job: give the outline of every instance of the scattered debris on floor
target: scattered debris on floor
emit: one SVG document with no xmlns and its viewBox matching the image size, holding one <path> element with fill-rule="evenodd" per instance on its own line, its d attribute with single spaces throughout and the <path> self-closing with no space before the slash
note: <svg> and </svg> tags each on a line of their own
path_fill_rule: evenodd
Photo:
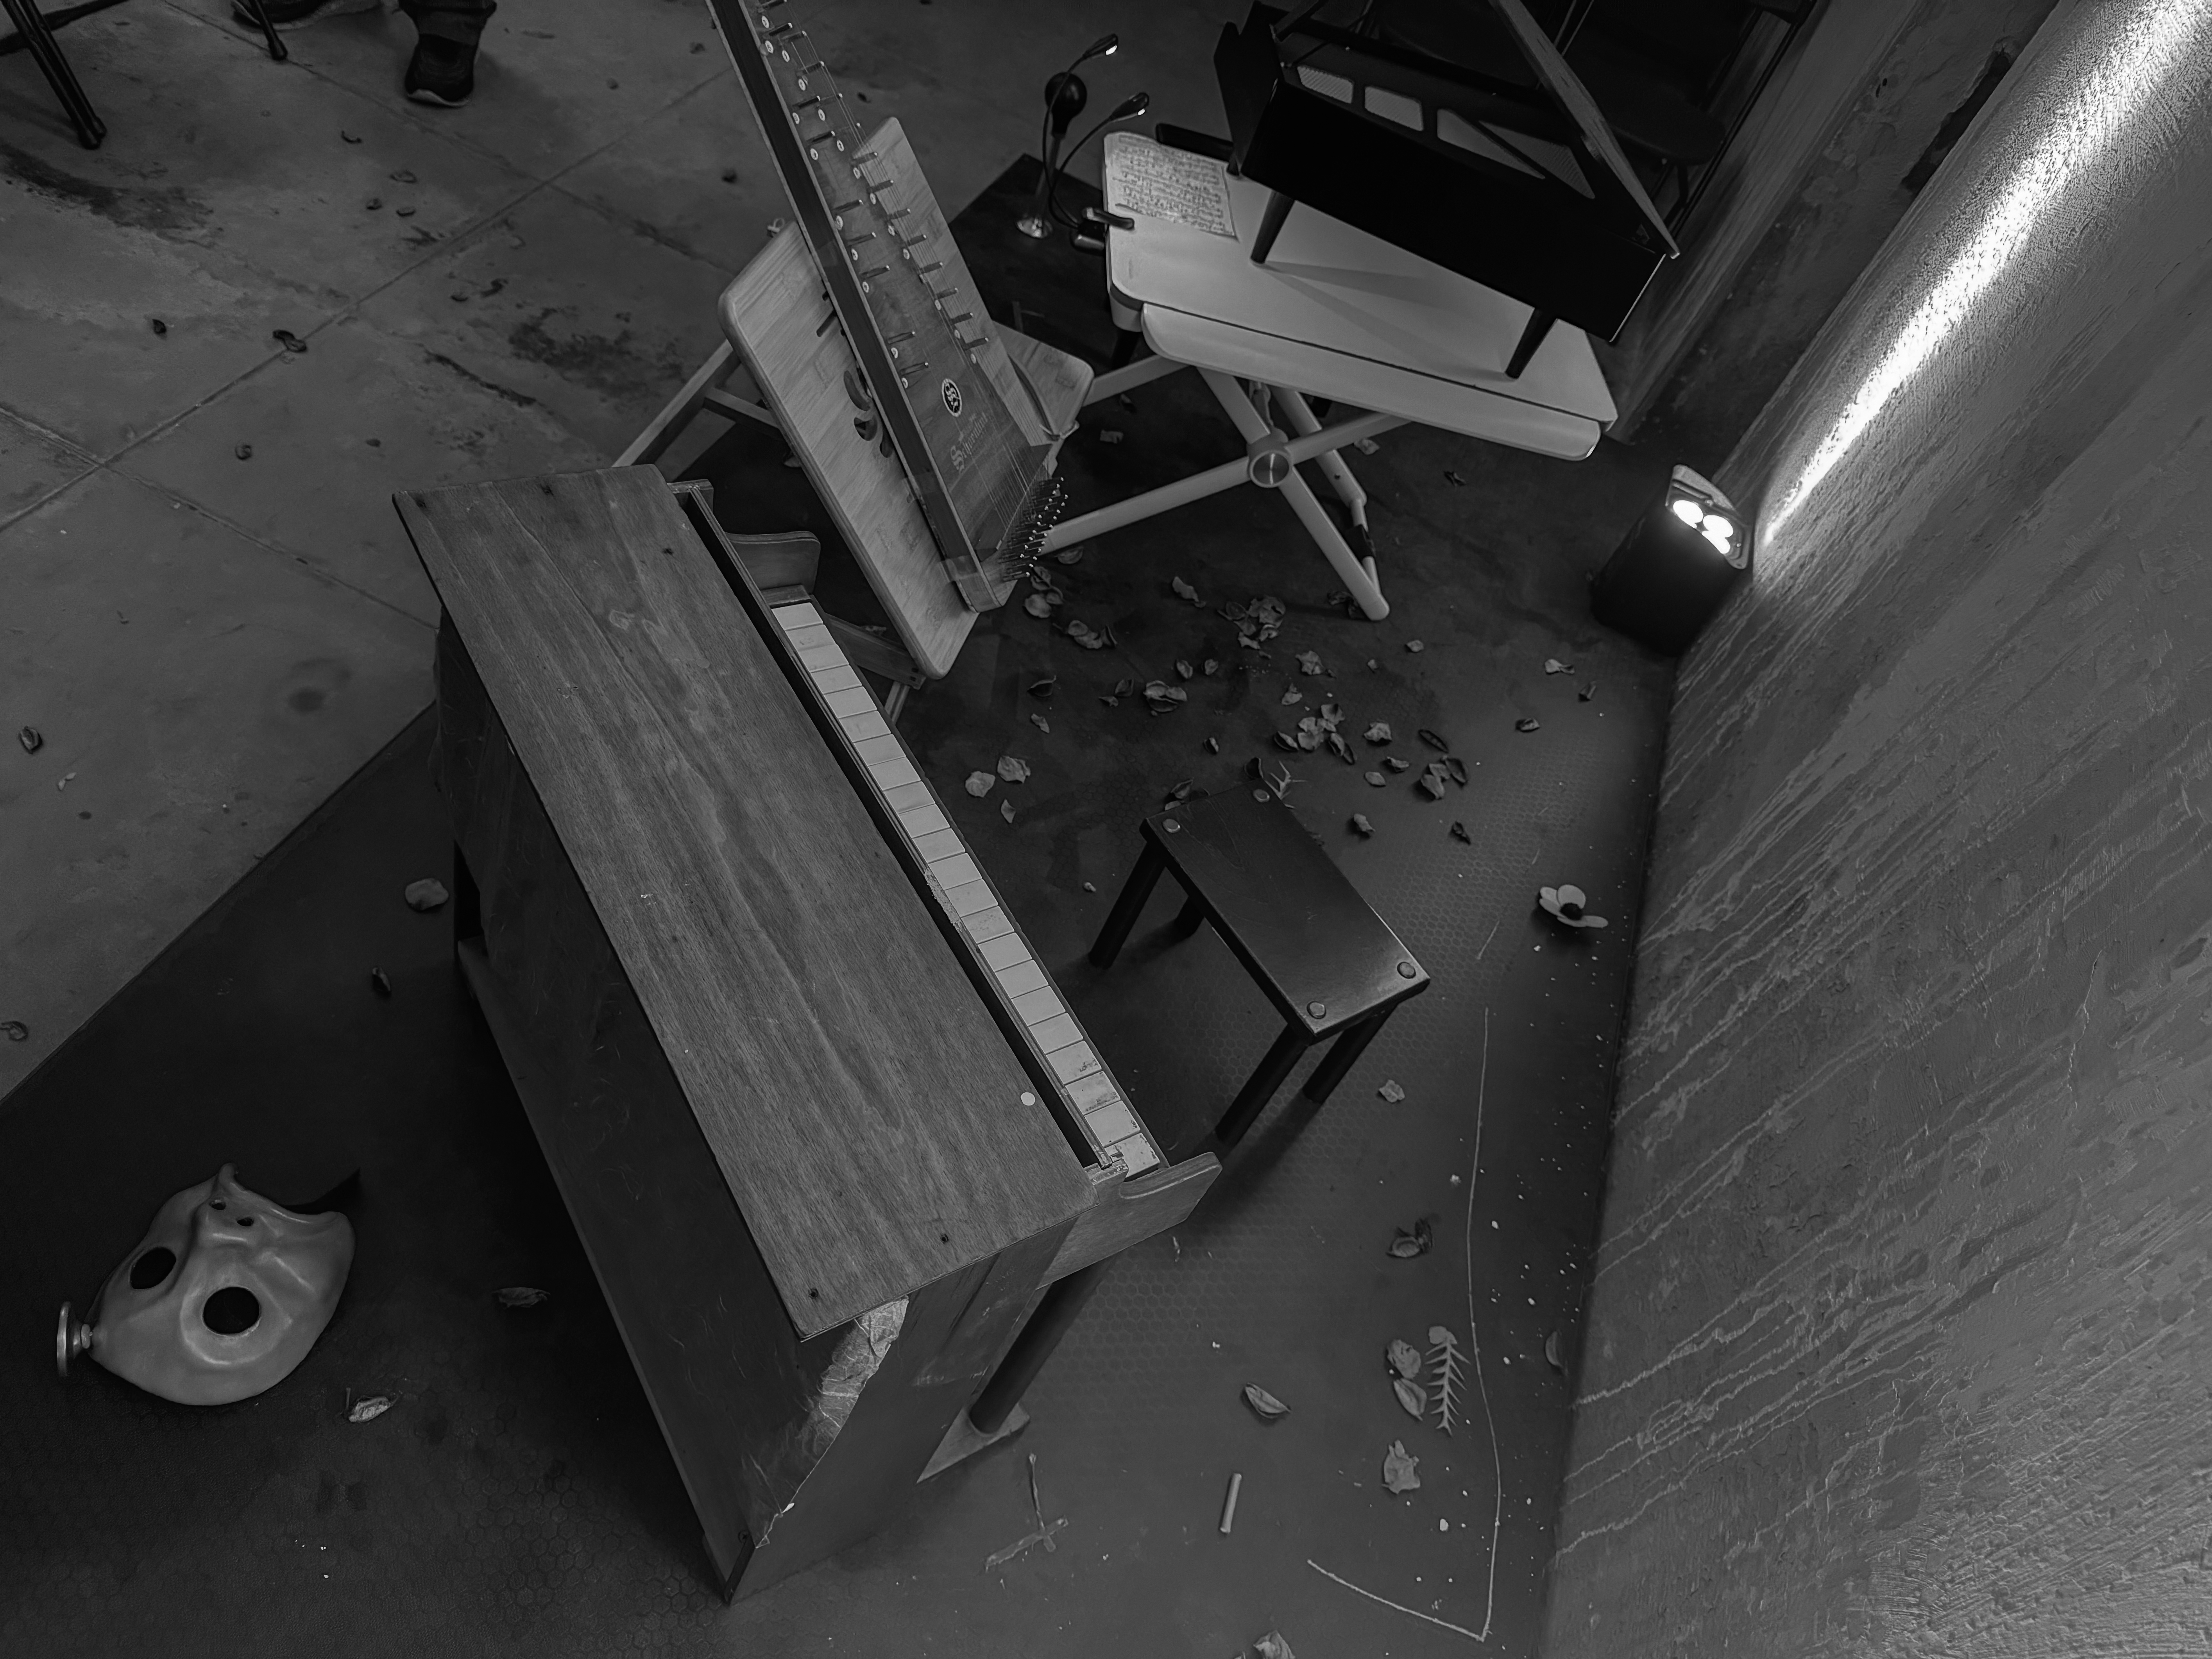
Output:
<svg viewBox="0 0 2212 1659">
<path fill-rule="evenodd" d="M 1451 745 L 1446 738 L 1431 729 L 1424 727 L 1417 730 L 1416 736 L 1423 744 L 1440 752 L 1449 753 Z"/>
<path fill-rule="evenodd" d="M 1547 1334 L 1542 1349 L 1545 1359 L 1551 1367 L 1564 1375 L 1564 1370 L 1559 1331 L 1555 1329 Z"/>
<path fill-rule="evenodd" d="M 35 727 L 27 725 L 20 729 L 18 735 L 19 743 L 26 753 L 35 754 L 44 744 L 44 737 Z"/>
<path fill-rule="evenodd" d="M 1153 680 L 1144 685 L 1144 693 L 1149 710 L 1155 714 L 1169 712 L 1188 702 L 1188 692 L 1183 689 L 1163 680 Z"/>
<path fill-rule="evenodd" d="M 1419 1459 L 1408 1454 L 1401 1441 L 1394 1441 L 1385 1456 L 1382 1471 L 1384 1486 L 1394 1494 L 1401 1494 L 1419 1488 L 1421 1484 L 1416 1470 Z"/>
<path fill-rule="evenodd" d="M 1422 653 L 1425 648 L 1425 642 L 1419 639 L 1414 639 L 1406 641 L 1405 648 L 1410 653 Z"/>
<path fill-rule="evenodd" d="M 1349 818 L 1349 826 L 1357 834 L 1364 838 L 1371 837 L 1374 833 L 1374 826 L 1365 815 L 1353 812 Z"/>
<path fill-rule="evenodd" d="M 998 781 L 994 774 L 979 770 L 969 773 L 964 782 L 965 790 L 973 797 L 980 799 L 988 794 Z"/>
<path fill-rule="evenodd" d="M 1024 611 L 1032 617 L 1045 619 L 1050 617 L 1055 601 L 1045 592 L 1033 592 L 1024 600 Z"/>
<path fill-rule="evenodd" d="M 1293 687 L 1284 691 L 1281 695 L 1279 701 L 1282 705 L 1289 706 L 1301 704 L 1304 700 L 1304 693 L 1297 689 Z"/>
<path fill-rule="evenodd" d="M 164 319 L 157 317 L 149 319 L 150 329 L 158 336 L 166 336 L 168 331 L 167 325 Z"/>
<path fill-rule="evenodd" d="M 1038 1492 L 1036 1454 L 1030 1452 L 1028 1455 L 1028 1477 L 1035 1528 L 1020 1540 L 987 1558 L 984 1571 L 988 1571 L 1001 1566 L 1041 1543 L 1048 1553 L 1057 1552 L 1054 1534 L 1068 1525 L 1064 1516 L 1048 1524 L 1044 1522 Z"/>
<path fill-rule="evenodd" d="M 443 884 L 434 878 L 425 878 L 408 884 L 404 891 L 404 898 L 410 908 L 418 912 L 433 912 L 447 902 L 450 895 Z"/>
<path fill-rule="evenodd" d="M 389 176 L 393 181 L 404 184 L 413 184 L 417 182 L 416 175 L 410 170 L 403 168 L 392 173 Z"/>
<path fill-rule="evenodd" d="M 1176 673 L 1179 678 L 1187 681 L 1192 678 L 1195 672 L 1192 665 L 1187 659 L 1177 659 L 1174 665 Z"/>
<path fill-rule="evenodd" d="M 1058 677 L 1055 672 L 1047 674 L 1042 678 L 1030 682 L 1027 689 L 1030 696 L 1040 701 L 1050 701 L 1055 692 Z"/>
<path fill-rule="evenodd" d="M 1425 1419 L 1428 1405 L 1427 1391 L 1418 1382 L 1401 1376 L 1392 1378 L 1392 1388 L 1398 1402 L 1407 1413 L 1418 1420 Z"/>
<path fill-rule="evenodd" d="M 1241 1491 L 1243 1477 L 1241 1473 L 1232 1473 L 1227 1490 L 1218 1529 L 1221 1534 L 1228 1535 L 1231 1533 L 1234 1517 Z"/>
<path fill-rule="evenodd" d="M 1095 884 L 1089 881 L 1084 881 L 1082 884 L 1082 890 L 1087 893 L 1095 893 L 1097 890 Z"/>
<path fill-rule="evenodd" d="M 1171 787 L 1165 793 L 1162 803 L 1163 808 L 1189 799 L 1194 786 L 1194 781 L 1185 780 Z"/>
<path fill-rule="evenodd" d="M 58 793 L 64 791 L 68 783 L 75 780 L 78 775 L 76 771 L 71 770 L 65 773 L 61 779 L 58 780 L 56 786 Z"/>
<path fill-rule="evenodd" d="M 1279 1631 L 1271 1630 L 1259 1638 L 1255 1646 L 1256 1659 L 1296 1659 L 1290 1645 Z"/>
<path fill-rule="evenodd" d="M 1472 836 L 1463 822 L 1455 820 L 1449 826 L 1449 832 L 1453 838 L 1467 844 L 1472 845 Z"/>
<path fill-rule="evenodd" d="M 307 343 L 290 331 L 281 328 L 272 331 L 271 337 L 288 354 L 304 354 L 308 349 Z"/>
<path fill-rule="evenodd" d="M 515 1285 L 502 1288 L 496 1292 L 496 1297 L 501 1306 L 509 1309 L 522 1309 L 538 1305 L 550 1300 L 550 1293 L 544 1289 L 532 1286 Z"/>
<path fill-rule="evenodd" d="M 1557 659 L 1546 659 L 1544 671 L 1547 676 L 1572 672 L 1572 665 L 1565 663 Z"/>
<path fill-rule="evenodd" d="M 1004 822 L 1012 824 L 1016 820 L 1016 812 L 1010 800 L 1001 799 L 1000 805 L 1000 813 Z"/>
<path fill-rule="evenodd" d="M 1523 733 L 1533 732 L 1540 729 L 1540 722 L 1533 718 L 1522 718 L 1516 720 L 1515 730 Z"/>
<path fill-rule="evenodd" d="M 362 141 L 362 137 L 343 130 L 340 130 L 340 136 L 343 142 L 349 144 L 360 144 Z"/>
<path fill-rule="evenodd" d="M 1410 769 L 1410 762 L 1395 756 L 1386 756 L 1382 757 L 1384 766 L 1393 772 L 1402 773 Z"/>
<path fill-rule="evenodd" d="M 1263 1422 L 1274 1422 L 1288 1414 L 1290 1408 L 1270 1393 L 1255 1383 L 1247 1383 L 1242 1392 L 1246 1403 Z"/>
<path fill-rule="evenodd" d="M 1171 577 L 1170 588 L 1174 595 L 1194 605 L 1203 606 L 1204 602 L 1194 586 L 1181 576 Z"/>
<path fill-rule="evenodd" d="M 1420 792 L 1432 800 L 1441 800 L 1446 793 L 1444 787 L 1449 775 L 1443 762 L 1432 762 L 1426 766 L 1415 785 Z"/>
<path fill-rule="evenodd" d="M 1307 651 L 1297 653 L 1295 659 L 1300 672 L 1310 677 L 1326 676 L 1328 672 L 1318 653 L 1312 651 Z"/>
<path fill-rule="evenodd" d="M 1378 1096 L 1387 1101 L 1395 1103 L 1403 1101 L 1406 1097 L 1406 1091 L 1394 1079 L 1387 1079 L 1377 1091 Z"/>
<path fill-rule="evenodd" d="M 1421 1370 L 1422 1358 L 1420 1351 L 1410 1343 L 1400 1339 L 1392 1339 L 1386 1351 L 1386 1357 L 1389 1364 L 1398 1376 L 1408 1381 L 1418 1380 Z"/>
<path fill-rule="evenodd" d="M 1238 643 L 1243 649 L 1256 649 L 1278 635 L 1287 608 L 1283 601 L 1272 596 L 1262 596 L 1244 605 L 1232 602 L 1221 606 L 1219 615 L 1239 625 Z"/>
<path fill-rule="evenodd" d="M 1070 639 L 1083 648 L 1094 651 L 1104 649 L 1115 642 L 1110 630 L 1095 630 L 1079 619 L 1071 619 L 1063 630 Z"/>
<path fill-rule="evenodd" d="M 1432 1390 L 1437 1402 L 1437 1425 L 1443 1433 L 1452 1434 L 1464 1378 L 1464 1358 L 1450 1329 L 1437 1324 L 1429 1328 L 1428 1336 L 1432 1346 L 1429 1353 Z"/>
<path fill-rule="evenodd" d="M 251 443 L 242 442 L 235 446 L 234 452 L 235 458 L 241 461 L 250 460 L 254 453 Z"/>
<path fill-rule="evenodd" d="M 29 1035 L 28 1026 L 20 1020 L 0 1021 L 0 1035 L 4 1035 L 9 1041 L 21 1042 L 27 1041 Z"/>
<path fill-rule="evenodd" d="M 1398 1229 L 1389 1249 L 1389 1254 L 1395 1259 L 1411 1259 L 1427 1253 L 1433 1247 L 1433 1231 L 1431 1223 L 1425 1218 L 1417 1222 L 1412 1230 Z"/>
<path fill-rule="evenodd" d="M 1466 481 L 1463 476 L 1455 471 L 1446 469 L 1443 474 L 1447 481 L 1455 486 L 1463 486 Z"/>
<path fill-rule="evenodd" d="M 1539 888 L 1538 905 L 1547 915 L 1565 926 L 1578 929 L 1602 929 L 1609 925 L 1607 918 L 1589 915 L 1586 912 L 1587 896 L 1580 888 L 1570 884 L 1564 884 L 1556 888 L 1548 886 Z"/>
<path fill-rule="evenodd" d="M 1079 544 L 1060 550 L 1054 555 L 1055 561 L 1064 566 L 1072 566 L 1079 562 L 1083 558 L 1085 550 L 1084 545 Z"/>
<path fill-rule="evenodd" d="M 1125 434 L 1120 428 L 1100 428 L 1098 435 L 1101 442 L 1109 445 L 1117 445 L 1124 441 Z"/>
<path fill-rule="evenodd" d="M 1370 723 L 1363 733 L 1364 739 L 1371 744 L 1386 745 L 1394 741 L 1393 728 L 1386 722 L 1378 720 Z"/>
<path fill-rule="evenodd" d="M 1204 747 L 1208 754 L 1217 755 L 1220 752 L 1220 745 L 1218 738 L 1209 736 L 1204 741 Z"/>
<path fill-rule="evenodd" d="M 1379 771 L 1370 770 L 1364 774 L 1364 781 L 1373 787 L 1382 787 L 1387 786 L 1388 780 L 1384 774 Z"/>
<path fill-rule="evenodd" d="M 393 1397 L 386 1395 L 371 1395 L 353 1402 L 348 1411 L 348 1421 L 357 1425 L 371 1421 L 385 1413 L 396 1403 Z"/>
<path fill-rule="evenodd" d="M 368 976 L 372 988 L 378 996 L 387 999 L 391 998 L 393 994 L 392 984 L 388 977 L 380 967 L 373 967 Z"/>
<path fill-rule="evenodd" d="M 1024 760 L 1010 756 L 1001 756 L 996 763 L 996 770 L 1000 778 L 1011 784 L 1018 784 L 1026 781 L 1031 774 L 1030 768 Z"/>
<path fill-rule="evenodd" d="M 1041 732 L 1049 733 L 1051 728 L 1048 719 L 1041 714 L 1032 713 L 1029 716 L 1030 722 Z"/>
<path fill-rule="evenodd" d="M 1593 681 L 1581 688 L 1577 692 L 1578 701 L 1586 702 L 1593 699 L 1597 687 L 1596 683 Z"/>
</svg>

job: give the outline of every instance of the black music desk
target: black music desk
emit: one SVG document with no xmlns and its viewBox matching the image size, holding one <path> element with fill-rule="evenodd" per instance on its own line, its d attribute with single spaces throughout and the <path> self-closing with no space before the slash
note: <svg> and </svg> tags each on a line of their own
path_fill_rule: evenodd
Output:
<svg viewBox="0 0 2212 1659">
<path fill-rule="evenodd" d="M 981 1441 L 966 1413 L 1050 1287 L 1187 1214 L 1218 1169 L 1211 1157 L 1164 1164 L 1065 1008 L 1028 1024 L 1048 984 L 984 879 L 949 830 L 908 836 L 934 801 L 806 606 L 775 606 L 724 544 L 699 490 L 637 467 L 406 494 L 394 499 L 445 609 L 438 641 L 438 778 L 458 842 L 457 948 L 686 1484 L 725 1595 L 769 1584 L 871 1533 L 907 1500 L 924 1471 Z"/>
</svg>

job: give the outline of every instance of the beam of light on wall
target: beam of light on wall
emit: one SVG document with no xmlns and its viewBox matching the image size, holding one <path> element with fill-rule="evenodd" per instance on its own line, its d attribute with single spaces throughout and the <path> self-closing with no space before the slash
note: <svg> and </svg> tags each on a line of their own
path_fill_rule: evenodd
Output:
<svg viewBox="0 0 2212 1659">
<path fill-rule="evenodd" d="M 1994 199 L 1979 223 L 1917 307 L 1778 501 L 1762 514 L 1760 540 L 1765 543 L 1796 513 L 1888 405 L 1960 326 L 1973 316 L 1978 301 L 2005 273 L 2064 203 L 2068 188 L 2108 156 L 2154 91 L 2187 56 L 2187 46 L 2212 23 L 2205 0 L 2167 0 L 2165 4 L 2144 5 L 2118 26 L 2104 56 L 2087 69 L 2050 118 L 2040 137 L 1994 185 Z"/>
</svg>

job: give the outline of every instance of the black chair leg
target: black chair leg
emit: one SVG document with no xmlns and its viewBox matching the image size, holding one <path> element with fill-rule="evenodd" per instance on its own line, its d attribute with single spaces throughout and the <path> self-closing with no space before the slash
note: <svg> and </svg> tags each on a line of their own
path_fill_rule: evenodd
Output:
<svg viewBox="0 0 2212 1659">
<path fill-rule="evenodd" d="M 0 0 L 0 8 L 3 8 L 64 109 L 82 146 L 88 149 L 100 148 L 107 131 L 74 75 L 35 0 Z"/>
<path fill-rule="evenodd" d="M 1324 1103 L 1379 1031 L 1391 1010 L 1388 1008 L 1341 1033 L 1300 1091 L 1305 1097 L 1317 1103 Z"/>
<path fill-rule="evenodd" d="M 1216 1139 L 1224 1152 L 1236 1146 L 1278 1091 L 1310 1044 L 1305 1032 L 1294 1024 L 1285 1027 L 1215 1128 Z"/>
<path fill-rule="evenodd" d="M 270 57 L 276 61 L 282 62 L 289 60 L 289 51 L 281 40 L 261 0 L 243 0 L 243 3 L 256 24 L 263 32 Z"/>
<path fill-rule="evenodd" d="M 1092 965 L 1102 969 L 1109 967 L 1119 954 L 1166 865 L 1165 854 L 1147 841 L 1088 957 Z"/>
</svg>

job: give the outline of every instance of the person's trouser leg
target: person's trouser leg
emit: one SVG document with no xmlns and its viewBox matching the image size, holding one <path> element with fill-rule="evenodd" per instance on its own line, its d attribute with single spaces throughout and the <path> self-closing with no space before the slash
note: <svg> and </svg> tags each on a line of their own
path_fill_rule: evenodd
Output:
<svg viewBox="0 0 2212 1659">
<path fill-rule="evenodd" d="M 420 36 L 471 47 L 477 46 L 483 32 L 496 7 L 496 0 L 398 0 L 398 9 L 414 21 Z"/>
</svg>

